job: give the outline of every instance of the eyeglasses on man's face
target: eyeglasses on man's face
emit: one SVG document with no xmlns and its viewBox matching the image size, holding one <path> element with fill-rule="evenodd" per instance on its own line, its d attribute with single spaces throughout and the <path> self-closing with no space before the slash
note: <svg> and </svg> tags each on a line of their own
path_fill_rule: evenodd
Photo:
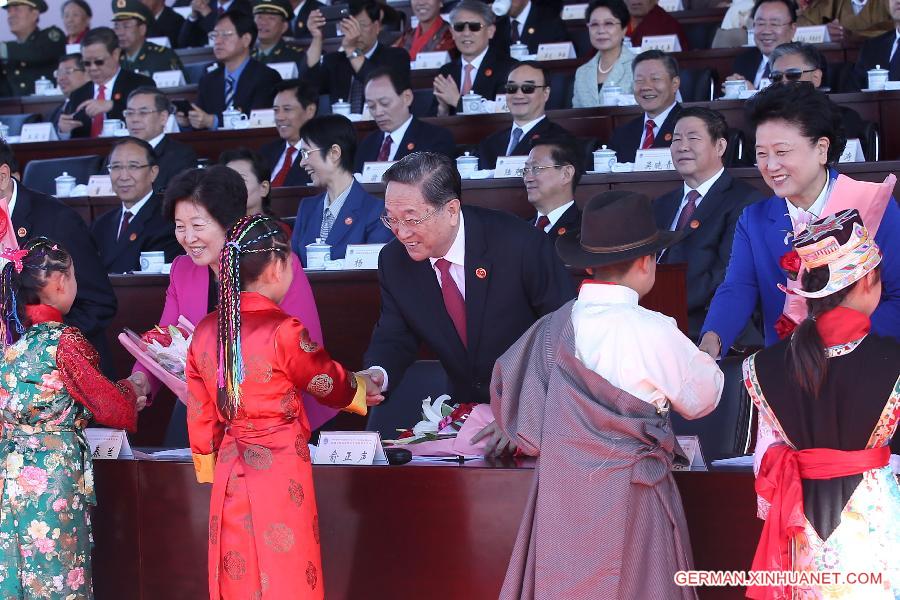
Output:
<svg viewBox="0 0 900 600">
<path fill-rule="evenodd" d="M 567 165 L 563 164 L 556 164 L 552 165 L 542 165 L 526 166 L 522 168 L 517 170 L 517 176 L 524 177 L 529 175 L 533 177 L 537 176 L 541 171 L 548 169 L 555 168 L 559 168 Z"/>
<path fill-rule="evenodd" d="M 301 148 L 298 151 L 302 161 L 310 160 L 309 159 L 313 152 L 329 150 L 326 148 Z"/>
<path fill-rule="evenodd" d="M 144 118 L 152 114 L 157 113 L 162 111 L 144 108 L 141 109 L 127 109 L 123 111 L 123 116 L 127 118 L 136 116 Z"/>
<path fill-rule="evenodd" d="M 515 83 L 506 83 L 504 89 L 507 94 L 514 94 L 521 90 L 522 94 L 528 95 L 533 94 L 537 89 L 550 87 L 546 85 L 539 85 L 532 83 L 525 83 L 521 84 Z"/>
<path fill-rule="evenodd" d="M 66 68 L 58 69 L 53 72 L 53 77 L 57 79 L 61 76 L 70 76 L 76 72 L 84 72 L 83 68 L 70 67 Z"/>
<path fill-rule="evenodd" d="M 399 219 L 391 217 L 386 214 L 382 214 L 381 219 L 382 223 L 388 228 L 395 232 L 401 224 L 408 229 L 414 229 L 430 219 L 441 209 L 446 205 L 446 203 L 435 208 L 421 218 Z"/>
<path fill-rule="evenodd" d="M 485 26 L 479 22 L 471 22 L 461 21 L 453 24 L 453 28 L 455 32 L 461 33 L 468 27 L 469 31 L 476 33 L 480 31 Z"/>
<path fill-rule="evenodd" d="M 792 23 L 790 22 L 767 21 L 759 20 L 754 20 L 752 23 L 754 30 L 767 29 L 778 30 L 788 26 Z"/>
<path fill-rule="evenodd" d="M 107 58 L 101 59 L 93 59 L 95 60 L 88 59 L 84 59 L 83 62 L 86 67 L 90 67 L 92 66 L 97 67 L 101 67 L 107 62 Z"/>
<path fill-rule="evenodd" d="M 128 164 L 116 163 L 112 163 L 107 168 L 111 175 L 118 175 L 125 173 L 132 175 L 143 169 L 151 166 L 150 164 L 126 163 Z"/>
<path fill-rule="evenodd" d="M 214 30 L 208 34 L 209 41 L 214 43 L 218 38 L 222 38 L 224 40 L 233 36 L 237 34 L 234 30 L 220 31 L 216 31 Z"/>
<path fill-rule="evenodd" d="M 778 83 L 784 80 L 792 82 L 797 82 L 801 80 L 804 74 L 815 72 L 817 68 L 806 69 L 794 68 L 790 68 L 783 71 L 774 70 L 770 72 L 770 80 L 774 83 Z"/>
</svg>

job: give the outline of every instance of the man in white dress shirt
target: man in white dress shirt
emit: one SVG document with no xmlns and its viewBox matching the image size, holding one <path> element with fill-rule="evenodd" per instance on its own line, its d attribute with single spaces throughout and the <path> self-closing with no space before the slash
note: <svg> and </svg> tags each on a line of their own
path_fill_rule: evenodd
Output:
<svg viewBox="0 0 900 600">
<path fill-rule="evenodd" d="M 318 100 L 317 90 L 307 82 L 297 79 L 281 81 L 275 88 L 276 94 L 273 102 L 276 130 L 280 139 L 270 142 L 260 148 L 260 154 L 266 159 L 272 175 L 272 188 L 307 185 L 310 181 L 305 170 L 299 165 L 300 130 L 304 124 L 316 116 Z"/>
<path fill-rule="evenodd" d="M 552 242 L 569 231 L 579 230 L 581 225 L 581 211 L 574 201 L 576 188 L 583 172 L 581 150 L 577 142 L 568 137 L 560 138 L 547 137 L 535 141 L 525 164 L 522 175 L 528 199 L 537 212 L 532 224 L 547 235 Z"/>
</svg>

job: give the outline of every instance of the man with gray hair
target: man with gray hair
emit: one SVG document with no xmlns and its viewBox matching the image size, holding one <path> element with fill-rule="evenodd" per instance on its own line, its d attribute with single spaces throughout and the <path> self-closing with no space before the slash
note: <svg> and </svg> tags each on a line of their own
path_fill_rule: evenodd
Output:
<svg viewBox="0 0 900 600">
<path fill-rule="evenodd" d="M 386 184 L 384 224 L 397 236 L 380 252 L 378 273 L 381 289 L 381 313 L 363 362 L 384 391 L 396 388 L 424 344 L 437 356 L 447 373 L 452 401 L 489 403 L 489 387 L 494 361 L 540 317 L 558 308 L 575 296 L 573 279 L 555 253 L 548 237 L 524 220 L 490 209 L 461 205 L 461 182 L 452 159 L 439 153 L 416 152 L 401 159 L 387 170 L 383 178 Z"/>
<path fill-rule="evenodd" d="M 514 63 L 508 56 L 503 56 L 488 46 L 495 33 L 494 15 L 489 5 L 477 0 L 461 0 L 451 12 L 450 17 L 452 36 L 461 56 L 442 66 L 433 83 L 434 98 L 431 115 L 452 115 L 462 110 L 462 96 L 474 92 L 489 100 L 494 100 L 497 94 L 504 93 L 507 77 Z"/>
<path fill-rule="evenodd" d="M 196 166 L 197 156 L 192 147 L 166 136 L 165 128 L 174 108 L 165 94 L 157 89 L 149 87 L 141 87 L 136 89 L 128 96 L 126 109 L 123 113 L 129 133 L 133 137 L 146 141 L 150 144 L 158 158 L 159 173 L 153 184 L 154 193 L 161 193 L 172 178 L 183 171 Z"/>
</svg>

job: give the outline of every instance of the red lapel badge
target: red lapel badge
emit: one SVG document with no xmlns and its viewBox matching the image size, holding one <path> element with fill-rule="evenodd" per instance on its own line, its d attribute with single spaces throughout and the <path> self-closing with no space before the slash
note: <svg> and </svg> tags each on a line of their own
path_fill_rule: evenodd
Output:
<svg viewBox="0 0 900 600">
<path fill-rule="evenodd" d="M 116 93 L 115 95 L 114 93 L 113 99 L 117 101 L 121 99 L 121 93 Z"/>
<path fill-rule="evenodd" d="M 18 237 L 24 237 L 27 235 L 27 231 L 25 227 L 22 227 L 18 228 L 17 233 Z"/>
<path fill-rule="evenodd" d="M 134 241 L 137 239 L 137 234 L 135 233 L 131 233 L 129 237 L 129 240 L 133 242 Z"/>
<path fill-rule="evenodd" d="M 533 27 L 529 27 L 527 31 L 530 35 L 535 33 L 535 29 Z"/>
<path fill-rule="evenodd" d="M 566 234 L 567 230 L 565 227 L 561 227 L 557 230 L 557 234 L 560 236 L 562 236 Z"/>
<path fill-rule="evenodd" d="M 484 74 L 486 77 L 490 77 L 494 74 L 493 73 L 492 69 L 489 68 L 485 70 Z"/>
<path fill-rule="evenodd" d="M 353 221 L 353 218 L 348 216 L 344 221 L 345 225 L 349 226 L 352 225 Z"/>
<path fill-rule="evenodd" d="M 408 151 L 412 151 L 415 147 L 415 144 L 411 142 L 409 143 L 408 143 L 406 147 Z"/>
<path fill-rule="evenodd" d="M 691 229 L 695 229 L 699 228 L 700 224 L 699 220 L 693 219 L 695 220 L 690 221 L 689 225 Z"/>
<path fill-rule="evenodd" d="M 664 139 L 666 142 L 670 142 L 672 139 L 672 134 L 670 133 L 666 133 L 664 137 Z"/>
<path fill-rule="evenodd" d="M 484 279 L 487 277 L 487 273 L 486 269 L 480 267 L 475 270 L 476 277 L 480 279 Z"/>
</svg>

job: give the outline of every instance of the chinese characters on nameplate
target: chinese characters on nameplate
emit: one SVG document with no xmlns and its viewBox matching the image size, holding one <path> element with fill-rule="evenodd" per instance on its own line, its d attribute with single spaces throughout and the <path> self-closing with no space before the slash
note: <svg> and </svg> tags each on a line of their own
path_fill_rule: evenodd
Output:
<svg viewBox="0 0 900 600">
<path fill-rule="evenodd" d="M 53 123 L 43 122 L 45 123 L 28 123 L 22 125 L 19 142 L 21 143 L 42 142 L 54 140 L 58 139 L 56 135 Z"/>
<path fill-rule="evenodd" d="M 93 459 L 132 459 L 134 456 L 132 451 L 125 431 L 105 428 L 85 428 L 85 434 Z"/>
<path fill-rule="evenodd" d="M 275 120 L 274 109 L 268 108 L 270 109 L 255 109 L 251 111 L 249 119 L 249 127 L 254 128 L 260 128 L 275 127 Z"/>
<path fill-rule="evenodd" d="M 687 464 L 677 463 L 673 463 L 672 470 L 707 471 L 707 466 L 702 454 L 699 437 L 695 435 L 689 436 L 676 436 L 679 445 L 687 458 Z"/>
<path fill-rule="evenodd" d="M 92 175 L 89 179 L 87 187 L 88 189 L 88 196 L 92 197 L 113 196 L 115 195 L 112 188 L 110 175 Z"/>
<path fill-rule="evenodd" d="M 363 166 L 361 183 L 381 183 L 383 174 L 395 161 L 372 161 L 370 162 L 365 162 Z"/>
<path fill-rule="evenodd" d="M 346 252 L 344 262 L 344 270 L 377 269 L 379 253 L 386 244 L 349 244 L 346 248 Z"/>
<path fill-rule="evenodd" d="M 860 140 L 857 138 L 853 138 L 848 140 L 844 150 L 840 156 L 839 162 L 865 162 L 865 158 L 861 146 Z"/>
<path fill-rule="evenodd" d="M 571 42 L 559 42 L 555 43 L 546 43 L 538 45 L 537 60 L 540 61 L 559 60 L 572 59 L 576 57 L 574 46 Z"/>
<path fill-rule="evenodd" d="M 182 71 L 177 69 L 173 70 L 161 71 L 153 73 L 153 79 L 158 88 L 168 88 L 182 86 L 186 85 Z"/>
<path fill-rule="evenodd" d="M 388 464 L 387 458 L 384 452 L 379 432 L 355 431 L 353 432 L 321 432 L 317 449 L 313 460 L 313 464 L 336 465 L 359 465 Z"/>
<path fill-rule="evenodd" d="M 585 12 L 588 6 L 587 2 L 582 4 L 571 4 L 563 6 L 561 17 L 564 20 L 577 20 L 585 18 Z"/>
<path fill-rule="evenodd" d="M 658 50 L 669 53 L 674 52 L 680 52 L 682 49 L 677 35 L 660 35 L 658 36 L 643 36 L 640 48 L 640 52 L 651 50 Z"/>
<path fill-rule="evenodd" d="M 674 170 L 671 153 L 668 148 L 650 148 L 652 149 L 640 150 L 637 151 L 634 165 L 634 171 L 661 171 Z"/>
<path fill-rule="evenodd" d="M 524 167 L 528 156 L 505 156 L 498 157 L 494 173 L 494 178 L 521 177 L 521 171 Z"/>
<path fill-rule="evenodd" d="M 795 42 L 801 42 L 813 44 L 831 42 L 830 37 L 826 25 L 819 25 L 815 26 L 807 26 L 797 27 L 793 40 Z"/>
<path fill-rule="evenodd" d="M 411 68 L 415 70 L 424 69 L 438 69 L 451 61 L 451 59 L 448 51 L 433 51 L 429 52 L 421 52 L 417 53 L 416 59 L 411 62 Z"/>
</svg>

